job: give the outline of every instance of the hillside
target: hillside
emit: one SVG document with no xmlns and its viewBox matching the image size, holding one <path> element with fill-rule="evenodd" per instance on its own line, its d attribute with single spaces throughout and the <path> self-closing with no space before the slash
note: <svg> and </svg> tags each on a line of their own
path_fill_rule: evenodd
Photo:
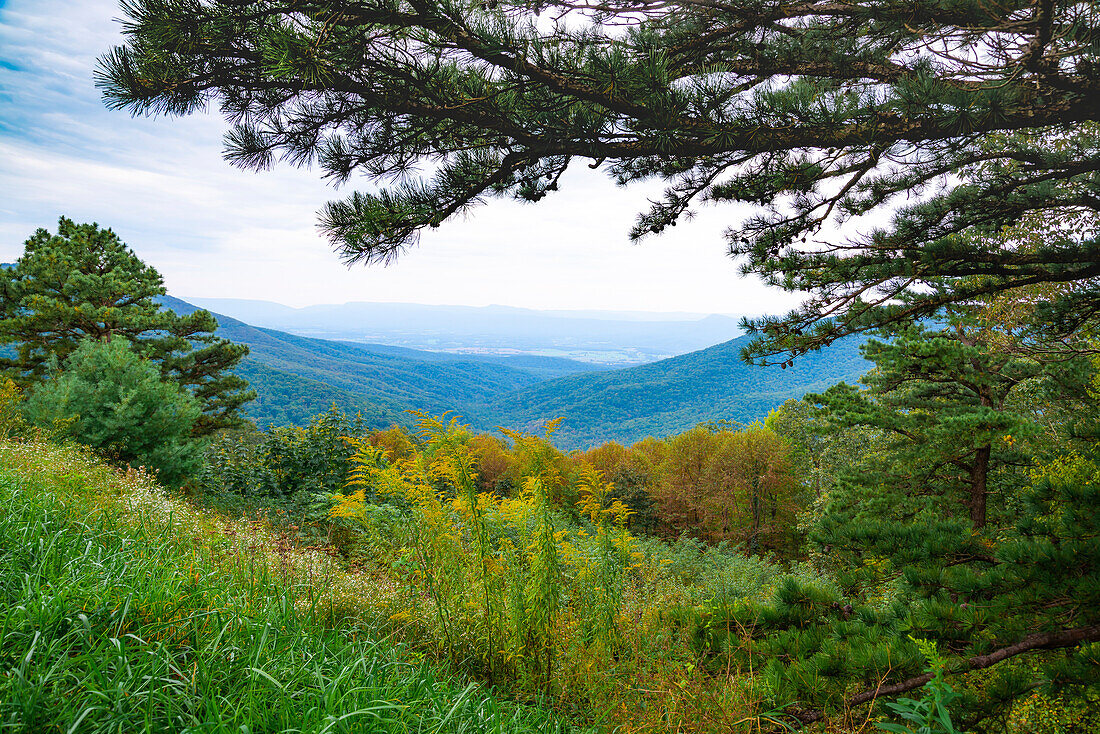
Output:
<svg viewBox="0 0 1100 734">
<path fill-rule="evenodd" d="M 543 311 L 501 306 L 472 307 L 393 303 L 348 303 L 293 308 L 271 302 L 240 299 L 198 298 L 187 300 L 202 307 L 257 326 L 305 336 L 373 344 L 383 344 L 454 353 L 555 355 L 574 358 L 596 365 L 631 366 L 693 351 L 740 335 L 738 320 L 727 315 L 649 314 L 588 311 Z"/>
<path fill-rule="evenodd" d="M 842 381 L 855 382 L 869 367 L 859 354 L 857 340 L 842 340 L 829 349 L 800 358 L 792 368 L 759 368 L 743 364 L 739 355 L 746 336 L 681 356 L 630 368 L 611 370 L 567 359 L 531 356 L 467 356 L 421 351 L 400 347 L 328 341 L 259 328 L 219 314 L 219 335 L 250 347 L 251 353 L 237 369 L 259 395 L 245 410 L 258 425 L 304 424 L 334 403 L 351 414 L 359 413 L 370 428 L 410 423 L 409 408 L 437 413 L 455 411 L 479 430 L 494 431 L 498 425 L 536 430 L 543 421 L 563 415 L 566 419 L 555 440 L 563 449 L 583 448 L 609 440 L 629 443 L 651 435 L 659 437 L 686 430 L 701 422 L 721 419 L 747 422 L 761 419 L 782 402 Z M 161 302 L 179 313 L 192 312 L 197 306 L 166 296 Z"/>
<path fill-rule="evenodd" d="M 314 416 L 327 410 L 334 403 L 350 415 L 359 414 L 367 427 L 381 429 L 396 424 L 406 424 L 409 418 L 401 404 L 378 395 L 363 395 L 340 389 L 319 380 L 311 379 L 270 367 L 256 359 L 246 358 L 236 370 L 257 393 L 257 398 L 245 406 L 246 414 L 261 427 L 272 425 L 304 425 Z"/>
<path fill-rule="evenodd" d="M 740 351 L 749 337 L 742 337 L 700 351 L 650 364 L 612 372 L 583 374 L 550 381 L 515 392 L 485 405 L 478 417 L 486 424 L 533 428 L 545 420 L 564 415 L 565 420 L 554 441 L 565 448 L 581 448 L 609 440 L 631 443 L 650 435 L 660 437 L 686 430 L 701 422 L 721 419 L 748 422 L 764 418 L 769 411 L 789 398 L 824 389 L 840 380 L 854 382 L 870 367 L 858 352 L 859 342 L 853 339 L 843 340 L 824 351 L 801 357 L 794 366 L 785 370 L 775 367 L 764 368 L 747 365 L 740 358 Z"/>
<path fill-rule="evenodd" d="M 753 367 L 742 362 L 739 355 L 747 336 L 691 353 L 647 364 L 618 370 L 586 371 L 591 365 L 560 358 L 528 356 L 462 356 L 390 346 L 328 341 L 256 327 L 219 314 L 219 334 L 252 349 L 239 370 L 261 396 L 248 410 L 259 425 L 305 422 L 333 402 L 350 412 L 360 412 L 373 428 L 408 422 L 407 408 L 436 413 L 454 410 L 477 429 L 492 430 L 499 426 L 536 429 L 541 422 L 561 415 L 567 418 L 555 441 L 564 448 L 583 448 L 609 440 L 630 443 L 650 435 L 663 436 L 686 430 L 701 422 L 722 419 L 744 422 L 758 420 L 784 401 L 844 380 L 853 382 L 866 371 L 868 364 L 859 354 L 857 340 L 842 340 L 829 349 L 802 357 L 789 369 Z M 197 307 L 167 296 L 164 304 L 182 313 Z"/>
<path fill-rule="evenodd" d="M 334 402 L 350 412 L 362 412 L 369 425 L 378 427 L 407 422 L 406 408 L 438 413 L 455 410 L 468 415 L 474 407 L 545 380 L 590 369 L 590 365 L 558 358 L 521 356 L 513 357 L 473 357 L 431 353 L 401 348 L 337 342 L 305 337 L 256 327 L 218 313 L 219 335 L 250 347 L 251 352 L 239 370 L 261 396 L 247 411 L 260 425 L 289 422 L 302 423 Z M 198 307 L 167 295 L 161 302 L 178 313 L 189 313 Z"/>
<path fill-rule="evenodd" d="M 347 568 L 338 558 L 266 523 L 214 512 L 167 493 L 142 471 L 115 469 L 70 445 L 0 441 L 0 613 L 5 671 L 0 677 L 0 715 L 5 731 L 98 733 L 198 731 L 214 734 L 265 732 L 405 734 L 412 731 L 446 734 L 489 731 L 505 734 L 584 732 L 546 710 L 510 701 L 391 639 L 394 631 L 366 625 L 380 602 L 396 606 L 397 586 Z"/>
</svg>

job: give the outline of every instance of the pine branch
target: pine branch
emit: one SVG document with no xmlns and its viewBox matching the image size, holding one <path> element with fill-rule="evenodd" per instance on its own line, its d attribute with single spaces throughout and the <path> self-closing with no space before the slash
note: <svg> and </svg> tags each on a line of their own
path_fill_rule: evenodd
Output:
<svg viewBox="0 0 1100 734">
<path fill-rule="evenodd" d="M 987 668 L 1025 653 L 1074 647 L 1084 643 L 1100 641 L 1100 624 L 1086 627 L 1033 634 L 1016 643 L 999 649 L 987 654 L 971 657 L 948 674 L 956 675 L 975 670 Z M 872 702 L 882 696 L 893 696 L 920 688 L 933 679 L 933 673 L 927 673 L 896 683 L 878 686 L 845 699 L 845 707 L 853 707 Z M 786 712 L 797 720 L 798 727 L 824 720 L 827 715 L 823 710 L 811 710 L 788 707 Z"/>
</svg>

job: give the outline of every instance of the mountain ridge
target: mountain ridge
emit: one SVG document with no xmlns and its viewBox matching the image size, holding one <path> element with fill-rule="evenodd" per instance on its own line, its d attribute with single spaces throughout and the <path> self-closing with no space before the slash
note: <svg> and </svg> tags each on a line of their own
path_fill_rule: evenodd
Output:
<svg viewBox="0 0 1100 734">
<path fill-rule="evenodd" d="M 739 337 L 700 350 L 643 365 L 611 370 L 590 370 L 591 365 L 549 357 L 462 356 L 390 346 L 323 340 L 254 326 L 218 313 L 220 335 L 250 346 L 252 353 L 242 362 L 241 374 L 255 383 L 262 400 L 249 413 L 262 416 L 257 422 L 303 422 L 332 400 L 353 412 L 363 412 L 370 427 L 410 423 L 409 408 L 437 414 L 454 410 L 476 430 L 492 431 L 499 425 L 535 431 L 547 420 L 561 416 L 566 419 L 554 440 L 563 449 L 578 449 L 611 440 L 630 443 L 650 435 L 661 437 L 681 432 L 705 421 L 727 420 L 748 423 L 761 419 L 782 402 L 842 381 L 856 381 L 870 366 L 859 353 L 860 342 L 854 338 L 840 340 L 824 351 L 803 356 L 789 369 L 750 367 L 739 359 L 748 337 Z M 164 303 L 176 310 L 195 310 L 194 305 L 169 297 Z"/>
<path fill-rule="evenodd" d="M 660 313 L 645 321 L 635 312 L 626 312 L 613 319 L 615 312 L 547 312 L 507 306 L 441 306 L 420 304 L 356 302 L 295 308 L 267 301 L 195 298 L 194 304 L 257 326 L 305 336 L 331 340 L 390 345 L 439 352 L 519 353 L 569 357 L 589 363 L 619 366 L 644 363 L 700 349 L 742 334 L 737 318 L 715 314 L 676 320 Z"/>
<path fill-rule="evenodd" d="M 840 340 L 825 350 L 804 355 L 786 370 L 749 365 L 740 360 L 741 350 L 751 337 L 741 337 L 702 350 L 649 364 L 599 374 L 583 373 L 540 383 L 505 396 L 484 406 L 482 416 L 493 415 L 500 424 L 529 429 L 555 417 L 566 418 L 555 435 L 558 443 L 568 448 L 582 448 L 607 439 L 629 444 L 649 436 L 662 437 L 687 430 L 702 422 L 722 420 L 750 423 L 762 419 L 783 401 L 826 388 L 840 381 L 854 382 L 871 367 L 859 352 L 860 341 L 853 338 Z"/>
</svg>

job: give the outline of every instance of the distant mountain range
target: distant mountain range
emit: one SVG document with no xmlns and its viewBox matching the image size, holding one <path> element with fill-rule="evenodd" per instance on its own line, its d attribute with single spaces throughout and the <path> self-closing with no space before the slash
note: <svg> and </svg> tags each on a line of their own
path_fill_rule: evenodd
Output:
<svg viewBox="0 0 1100 734">
<path fill-rule="evenodd" d="M 540 311 L 500 306 L 474 307 L 387 303 L 353 303 L 293 308 L 272 302 L 237 299 L 188 298 L 189 302 L 256 326 L 322 339 L 402 346 L 415 349 L 469 354 L 522 354 L 566 357 L 594 364 L 621 366 L 646 363 L 703 348 L 741 335 L 738 319 L 733 316 L 688 314 L 650 314 L 635 312 L 581 311 Z"/>
<path fill-rule="evenodd" d="M 406 408 L 438 413 L 454 409 L 477 430 L 492 430 L 499 426 L 537 430 L 546 420 L 564 415 L 565 421 L 554 442 L 564 449 L 583 448 L 613 439 L 628 444 L 650 435 L 661 437 L 686 430 L 701 422 L 726 419 L 745 423 L 760 419 L 786 399 L 823 389 L 842 380 L 854 383 L 870 366 L 858 353 L 858 340 L 841 340 L 826 350 L 800 358 L 791 369 L 749 367 L 739 359 L 745 336 L 683 355 L 631 368 L 594 370 L 593 365 L 560 358 L 532 356 L 474 356 L 317 339 L 250 325 L 217 313 L 221 335 L 252 348 L 239 370 L 261 396 L 248 410 L 260 425 L 304 422 L 334 402 L 350 412 L 361 412 L 368 425 L 380 427 L 411 422 Z M 196 309 L 193 304 L 167 297 L 164 304 L 182 314 Z"/>
<path fill-rule="evenodd" d="M 702 422 L 724 420 L 748 423 L 765 418 L 770 411 L 788 399 L 824 389 L 840 381 L 856 382 L 871 366 L 859 353 L 859 340 L 843 339 L 824 351 L 803 356 L 790 368 L 748 366 L 739 355 L 750 337 L 742 337 L 706 349 L 646 365 L 600 373 L 585 373 L 544 382 L 506 395 L 481 408 L 480 416 L 508 427 L 532 429 L 550 418 L 566 417 L 555 437 L 559 447 L 583 448 L 610 440 L 628 444 L 651 435 L 661 437 L 681 432 Z"/>
<path fill-rule="evenodd" d="M 334 401 L 350 412 L 361 412 L 370 426 L 379 427 L 410 422 L 405 410 L 410 408 L 438 413 L 456 409 L 469 415 L 472 406 L 481 405 L 542 381 L 594 369 L 592 365 L 554 357 L 522 356 L 473 356 L 424 352 L 392 346 L 358 344 L 304 337 L 254 326 L 218 313 L 219 335 L 250 347 L 251 352 L 238 370 L 255 388 L 261 397 L 248 411 L 258 424 L 303 423 Z M 197 306 L 169 296 L 161 298 L 162 304 L 181 314 L 191 313 Z"/>
</svg>

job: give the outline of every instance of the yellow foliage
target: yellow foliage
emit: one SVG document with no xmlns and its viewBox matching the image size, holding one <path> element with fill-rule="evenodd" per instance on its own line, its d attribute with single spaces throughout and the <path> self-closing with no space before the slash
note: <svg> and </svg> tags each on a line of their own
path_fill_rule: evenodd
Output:
<svg viewBox="0 0 1100 734">
<path fill-rule="evenodd" d="M 13 380 L 9 379 L 0 380 L 0 439 L 7 437 L 22 425 L 23 421 L 19 411 L 19 405 L 22 401 L 22 392 Z"/>
</svg>

